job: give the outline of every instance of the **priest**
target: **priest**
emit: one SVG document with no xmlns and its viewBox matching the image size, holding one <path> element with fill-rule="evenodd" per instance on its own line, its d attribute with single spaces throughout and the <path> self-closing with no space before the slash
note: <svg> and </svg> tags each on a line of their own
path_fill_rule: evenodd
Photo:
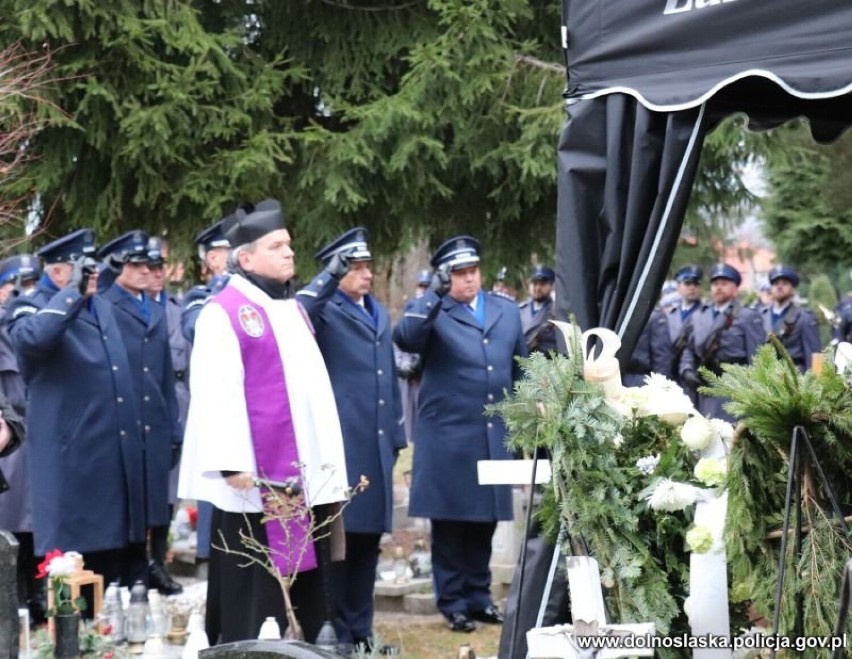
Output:
<svg viewBox="0 0 852 659">
<path fill-rule="evenodd" d="M 234 250 L 235 271 L 225 288 L 203 307 L 197 322 L 190 368 L 190 401 L 178 496 L 210 501 L 214 506 L 206 615 L 207 632 L 211 645 L 255 638 L 266 617 L 275 617 L 283 633 L 287 625 L 281 582 L 257 562 L 246 567 L 246 558 L 233 552 L 252 554 L 241 539 L 245 534 L 263 543 L 267 550 L 254 556 L 273 565 L 281 577 L 295 577 L 290 593 L 305 640 L 313 643 L 329 614 L 323 585 L 326 557 L 340 560 L 343 553 L 326 526 L 316 535 L 309 528 L 335 517 L 348 492 L 342 437 L 331 383 L 306 315 L 296 301 L 289 298 L 289 280 L 296 274 L 290 236 L 277 201 L 261 201 L 250 214 L 239 210 L 223 229 Z M 296 503 L 302 499 L 310 514 L 307 518 L 280 523 L 277 519 L 264 523 L 264 500 L 272 483 L 287 483 Z"/>
</svg>

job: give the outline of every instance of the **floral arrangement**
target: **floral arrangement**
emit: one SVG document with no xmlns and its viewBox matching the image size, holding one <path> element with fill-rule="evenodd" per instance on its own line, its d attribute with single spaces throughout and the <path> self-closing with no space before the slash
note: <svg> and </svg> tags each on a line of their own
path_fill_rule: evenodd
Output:
<svg viewBox="0 0 852 659">
<path fill-rule="evenodd" d="M 86 607 L 85 599 L 81 597 L 72 600 L 70 588 L 64 580 L 77 573 L 82 568 L 82 555 L 77 552 L 63 552 L 57 548 L 47 553 L 44 559 L 37 567 L 36 578 L 42 578 L 49 577 L 50 581 L 49 587 L 53 594 L 53 604 L 48 611 L 48 616 L 70 614 L 80 611 L 84 611 Z"/>
<path fill-rule="evenodd" d="M 511 448 L 531 454 L 544 448 L 550 454 L 552 481 L 545 489 L 538 514 L 546 533 L 570 555 L 591 555 L 598 561 L 609 619 L 624 623 L 654 621 L 659 634 L 690 634 L 688 607 L 691 553 L 722 551 L 724 519 L 716 529 L 694 524 L 696 505 L 721 495 L 729 479 L 727 457 L 735 431 L 728 423 L 702 418 L 679 386 L 662 376 L 650 375 L 644 387 L 624 389 L 619 382 L 588 382 L 588 364 L 578 346 L 581 337 L 568 335 L 569 355 L 534 355 L 520 362 L 526 376 L 516 384 L 513 395 L 489 409 L 505 418 Z M 744 604 L 731 612 L 734 629 L 747 624 Z M 661 649 L 658 656 L 678 656 Z"/>
</svg>

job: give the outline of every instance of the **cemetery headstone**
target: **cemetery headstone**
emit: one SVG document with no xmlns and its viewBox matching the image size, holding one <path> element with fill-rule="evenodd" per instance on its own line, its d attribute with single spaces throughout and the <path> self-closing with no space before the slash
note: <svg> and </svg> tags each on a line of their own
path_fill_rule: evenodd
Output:
<svg viewBox="0 0 852 659">
<path fill-rule="evenodd" d="M 18 541 L 12 533 L 4 530 L 0 530 L 0 656 L 17 657 L 19 653 L 19 628 L 17 578 Z"/>
</svg>

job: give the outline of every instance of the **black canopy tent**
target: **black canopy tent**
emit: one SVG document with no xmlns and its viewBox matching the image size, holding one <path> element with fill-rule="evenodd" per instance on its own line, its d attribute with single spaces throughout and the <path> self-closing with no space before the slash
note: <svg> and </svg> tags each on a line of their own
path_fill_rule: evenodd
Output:
<svg viewBox="0 0 852 659">
<path fill-rule="evenodd" d="M 568 113 L 558 147 L 557 306 L 563 314 L 573 314 L 583 328 L 602 326 L 615 330 L 623 339 L 622 360 L 627 360 L 657 299 L 679 235 L 705 134 L 722 119 L 735 112 L 747 113 L 751 127 L 767 128 L 799 116 L 808 117 L 814 137 L 821 142 L 836 138 L 852 121 L 852 2 L 846 0 L 698 0 L 563 0 L 563 38 L 568 66 Z"/>
<path fill-rule="evenodd" d="M 747 113 L 751 127 L 768 128 L 800 116 L 807 117 L 817 141 L 832 141 L 852 122 L 852 0 L 563 0 L 563 39 L 568 67 L 568 114 L 558 145 L 557 306 L 561 317 L 573 314 L 583 329 L 601 326 L 617 331 L 623 341 L 619 358 L 626 363 L 657 299 L 677 243 L 705 135 L 725 117 L 738 112 Z M 507 608 L 507 621 L 501 639 L 500 656 L 523 659 L 526 654 L 525 630 L 533 626 L 558 622 L 544 613 L 553 610 L 550 588 L 557 565 L 550 552 L 540 552 L 522 568 L 524 585 L 518 595 L 520 570 L 516 575 Z"/>
</svg>

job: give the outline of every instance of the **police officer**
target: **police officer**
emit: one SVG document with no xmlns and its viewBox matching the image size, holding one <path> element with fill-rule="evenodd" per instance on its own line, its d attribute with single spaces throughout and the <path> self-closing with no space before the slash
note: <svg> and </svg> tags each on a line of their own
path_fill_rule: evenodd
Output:
<svg viewBox="0 0 852 659">
<path fill-rule="evenodd" d="M 414 439 L 413 429 L 418 403 L 421 373 L 421 359 L 420 355 L 403 351 L 394 343 L 394 357 L 399 380 L 405 431 L 405 436 L 408 443 L 413 443 Z M 431 283 L 432 273 L 431 269 L 423 269 L 418 272 L 414 297 L 406 301 L 403 310 L 407 310 L 413 305 L 415 300 L 423 296 Z"/>
<path fill-rule="evenodd" d="M 537 351 L 547 354 L 557 349 L 555 326 L 549 321 L 554 318 L 554 305 L 552 294 L 555 281 L 555 273 L 553 269 L 545 265 L 537 265 L 530 272 L 530 297 L 519 305 L 522 327 L 527 347 L 529 353 Z"/>
<path fill-rule="evenodd" d="M 228 281 L 227 260 L 230 249 L 230 245 L 223 231 L 223 225 L 236 217 L 232 214 L 218 221 L 197 234 L 194 241 L 197 247 L 199 257 L 202 262 L 202 275 L 208 278 L 206 284 L 192 287 L 185 295 L 182 319 L 182 332 L 191 345 L 194 339 L 195 324 L 201 309 L 208 299 L 224 288 Z"/>
<path fill-rule="evenodd" d="M 27 453 L 30 477 L 35 553 L 42 556 L 54 548 L 72 548 L 84 554 L 87 569 L 128 586 L 146 577 L 144 450 L 128 356 L 110 303 L 95 295 L 97 283 L 94 232 L 84 228 L 44 246 L 37 254 L 45 260 L 44 273 L 35 289 L 16 298 L 7 312 L 8 329 L 27 387 Z"/>
<path fill-rule="evenodd" d="M 628 365 L 622 376 L 623 386 L 632 387 L 642 386 L 647 375 L 655 372 L 670 379 L 672 373 L 674 352 L 669 333 L 667 318 L 661 309 L 655 307 L 637 342 Z"/>
<path fill-rule="evenodd" d="M 169 337 L 165 311 L 147 295 L 150 274 L 148 249 L 149 235 L 136 229 L 124 234 L 101 247 L 97 255 L 109 264 L 116 275 L 114 283 L 103 294 L 104 299 L 112 303 L 117 324 L 127 350 L 135 398 L 140 412 L 145 450 L 146 498 L 147 524 L 154 540 L 149 572 L 149 584 L 167 596 L 183 590 L 168 574 L 161 563 L 166 556 L 160 545 L 167 536 L 171 516 L 169 502 L 169 472 L 177 463 L 182 436 L 179 425 L 174 373 L 169 346 Z"/>
<path fill-rule="evenodd" d="M 679 301 L 666 312 L 670 340 L 672 345 L 672 367 L 673 375 L 696 406 L 698 402 L 698 394 L 694 386 L 681 378 L 678 370 L 681 357 L 689 342 L 692 332 L 691 317 L 701 306 L 701 281 L 703 277 L 703 270 L 695 264 L 687 264 L 674 273 Z"/>
<path fill-rule="evenodd" d="M 345 232 L 319 250 L 315 256 L 325 267 L 297 296 L 309 315 L 316 332 L 316 338 L 330 377 L 342 430 L 346 459 L 346 469 L 351 478 L 365 475 L 371 485 L 353 498 L 343 514 L 346 542 L 345 561 L 335 563 L 335 625 L 340 643 L 372 646 L 373 596 L 382 533 L 391 532 L 393 505 L 393 468 L 398 452 L 406 447 L 388 311 L 372 295 L 372 256 L 367 243 L 367 229 L 359 227 Z"/>
<path fill-rule="evenodd" d="M 768 276 L 771 289 L 772 303 L 761 310 L 765 332 L 776 335 L 800 371 L 804 373 L 811 366 L 811 358 L 814 353 L 820 353 L 822 348 L 817 320 L 810 311 L 801 307 L 793 301 L 800 280 L 797 272 L 791 266 L 779 265 L 771 269 Z"/>
<path fill-rule="evenodd" d="M 9 257 L 0 262 L 0 305 L 6 305 L 10 298 L 34 287 L 41 274 L 36 256 L 29 254 L 22 254 Z"/>
<path fill-rule="evenodd" d="M 30 495 L 26 450 L 14 450 L 14 445 L 4 451 L 0 460 L 0 471 L 6 484 L 5 492 L 0 497 L 0 527 L 13 533 L 19 544 L 17 560 L 17 576 L 19 601 L 22 607 L 28 607 L 33 621 L 43 622 L 45 614 L 45 604 L 35 577 L 37 564 L 34 552 Z M 40 275 L 37 258 L 33 255 L 25 254 L 8 257 L 0 263 L 0 347 L 0 392 L 5 400 L 8 410 L 23 423 L 25 412 L 26 391 L 15 354 L 4 321 L 7 305 L 22 290 L 28 290 L 32 288 Z M 4 411 L 3 418 L 11 419 L 10 414 Z"/>
<path fill-rule="evenodd" d="M 711 301 L 695 312 L 692 321 L 692 334 L 681 357 L 679 371 L 683 380 L 697 389 L 704 384 L 697 369 L 704 367 L 717 374 L 721 374 L 721 365 L 726 364 L 749 365 L 758 347 L 766 341 L 762 318 L 756 311 L 743 307 L 736 297 L 741 280 L 739 272 L 731 265 L 722 263 L 714 266 L 710 272 L 711 288 Z M 722 408 L 725 399 L 699 394 L 698 409 L 701 414 L 709 418 L 718 418 L 733 421 L 733 417 Z"/>
<path fill-rule="evenodd" d="M 431 262 L 436 271 L 430 289 L 406 311 L 394 331 L 394 340 L 404 350 L 422 354 L 423 366 L 419 406 L 416 423 L 417 449 L 414 456 L 409 515 L 431 519 L 433 575 L 437 605 L 453 631 L 469 632 L 475 629 L 474 620 L 500 625 L 504 617 L 491 600 L 489 564 L 492 538 L 497 521 L 512 519 L 511 490 L 509 486 L 479 486 L 477 478 L 477 460 L 509 458 L 502 419 L 484 415 L 484 405 L 500 401 L 521 374 L 514 357 L 527 355 L 517 304 L 500 296 L 483 294 L 481 283 L 479 241 L 469 236 L 457 236 L 443 243 L 434 253 Z"/>
<path fill-rule="evenodd" d="M 496 275 L 495 280 L 492 285 L 491 293 L 514 301 L 515 297 L 506 283 L 507 270 L 507 266 L 502 266 L 498 271 Z"/>
<path fill-rule="evenodd" d="M 153 302 L 161 306 L 164 310 L 168 332 L 169 346 L 175 383 L 175 392 L 180 430 L 182 436 L 185 425 L 189 402 L 188 371 L 190 344 L 183 335 L 181 326 L 182 314 L 182 303 L 174 296 L 167 293 L 165 289 L 165 261 L 167 254 L 167 243 L 156 237 L 150 237 L 147 248 L 148 252 L 149 280 L 147 292 Z M 158 576 L 151 581 L 160 582 L 162 591 L 182 592 L 182 587 L 169 576 L 164 567 L 168 545 L 168 527 L 158 526 L 150 530 L 150 553 Z M 173 467 L 169 476 L 169 502 L 171 519 L 177 500 L 177 484 L 179 471 L 177 467 Z"/>
</svg>

